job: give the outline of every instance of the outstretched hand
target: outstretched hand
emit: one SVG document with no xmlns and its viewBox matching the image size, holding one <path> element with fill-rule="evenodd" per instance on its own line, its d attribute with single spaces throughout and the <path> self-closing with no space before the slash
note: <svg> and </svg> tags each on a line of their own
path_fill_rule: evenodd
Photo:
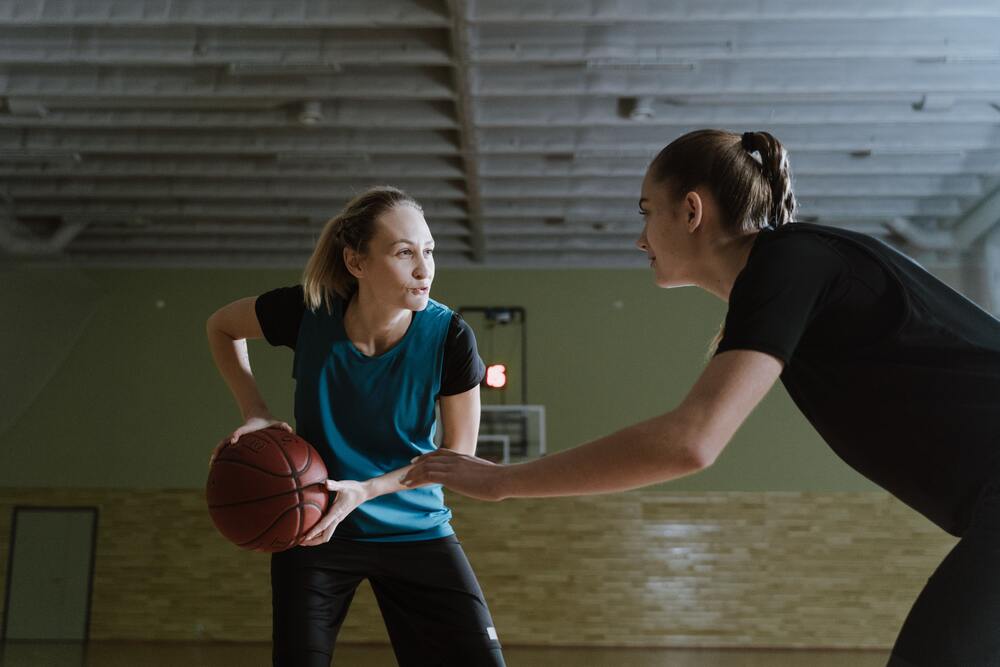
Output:
<svg viewBox="0 0 1000 667">
<path fill-rule="evenodd" d="M 335 492 L 334 499 L 326 513 L 310 531 L 300 543 L 301 546 L 316 546 L 327 543 L 331 538 L 340 522 L 356 508 L 369 499 L 368 491 L 362 482 L 347 480 L 341 481 L 327 480 L 326 487 L 330 492 Z"/>
<path fill-rule="evenodd" d="M 458 453 L 452 450 L 441 448 L 431 453 L 423 455 L 412 460 L 413 466 L 400 482 L 411 489 L 423 484 L 436 483 L 465 496 L 488 501 L 499 501 L 505 497 L 502 487 L 503 475 L 507 467 L 474 456 Z"/>
</svg>

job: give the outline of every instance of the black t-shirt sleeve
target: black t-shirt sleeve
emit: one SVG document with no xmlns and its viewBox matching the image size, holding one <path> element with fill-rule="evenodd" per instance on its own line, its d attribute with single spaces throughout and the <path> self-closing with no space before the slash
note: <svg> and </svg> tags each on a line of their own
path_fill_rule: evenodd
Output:
<svg viewBox="0 0 1000 667">
<path fill-rule="evenodd" d="M 295 350 L 301 321 L 305 311 L 304 294 L 301 284 L 291 287 L 284 287 L 275 289 L 258 296 L 255 303 L 255 312 L 265 338 L 272 346 L 286 346 Z"/>
<path fill-rule="evenodd" d="M 445 344 L 441 384 L 439 395 L 446 396 L 461 394 L 481 383 L 485 374 L 485 365 L 479 356 L 475 336 L 471 328 L 457 312 L 451 320 Z"/>
<path fill-rule="evenodd" d="M 846 264 L 840 255 L 823 241 L 805 233 L 761 232 L 767 234 L 781 234 L 780 238 L 759 238 L 757 243 L 766 242 L 754 250 L 732 289 L 722 337 L 716 353 L 737 349 L 755 350 L 772 355 L 787 364 L 792 357 L 804 333 L 817 316 L 836 298 L 837 286 L 847 272 Z"/>
</svg>

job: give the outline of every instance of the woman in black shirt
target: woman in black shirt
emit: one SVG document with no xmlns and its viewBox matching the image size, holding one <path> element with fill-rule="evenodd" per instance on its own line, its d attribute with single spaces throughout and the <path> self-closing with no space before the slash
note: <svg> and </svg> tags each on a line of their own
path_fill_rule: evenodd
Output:
<svg viewBox="0 0 1000 667">
<path fill-rule="evenodd" d="M 699 130 L 676 139 L 653 160 L 643 181 L 640 209 L 646 223 L 637 246 L 648 255 L 657 286 L 696 285 L 729 303 L 715 354 L 684 401 L 674 410 L 577 448 L 519 465 L 499 466 L 471 457 L 442 451 L 423 456 L 406 480 L 412 483 L 437 482 L 466 495 L 491 500 L 614 492 L 669 480 L 710 466 L 744 420 L 779 377 L 795 403 L 834 451 L 851 466 L 960 540 L 931 578 L 907 618 L 893 650 L 890 667 L 1000 665 L 1000 322 L 888 246 L 863 234 L 817 225 L 792 222 L 795 205 L 786 150 L 771 134 Z"/>
</svg>

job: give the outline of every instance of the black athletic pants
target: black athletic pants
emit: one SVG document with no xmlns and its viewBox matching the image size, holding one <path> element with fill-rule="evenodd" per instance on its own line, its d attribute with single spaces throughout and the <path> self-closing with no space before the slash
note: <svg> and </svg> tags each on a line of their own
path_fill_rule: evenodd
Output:
<svg viewBox="0 0 1000 667">
<path fill-rule="evenodd" d="M 960 540 L 931 577 L 909 613 L 894 647 L 888 667 L 1000 667 L 1000 480 L 986 487 L 978 500 L 970 526 Z"/>
<path fill-rule="evenodd" d="M 366 542 L 336 539 L 316 547 L 299 547 L 272 555 L 271 568 L 274 667 L 329 667 L 336 640 L 357 586 L 367 577 L 379 605 L 399 666 L 495 667 L 504 665 L 500 644 L 485 599 L 470 565 L 456 536 L 443 538 L 416 542 Z"/>
</svg>

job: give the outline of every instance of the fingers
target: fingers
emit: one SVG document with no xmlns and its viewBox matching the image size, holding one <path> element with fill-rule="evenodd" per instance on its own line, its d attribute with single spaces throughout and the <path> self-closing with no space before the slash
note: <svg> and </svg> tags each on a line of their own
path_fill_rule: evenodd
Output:
<svg viewBox="0 0 1000 667">
<path fill-rule="evenodd" d="M 426 461 L 417 464 L 407 473 L 401 481 L 403 485 L 410 487 L 422 484 L 431 483 L 441 483 L 448 478 L 449 474 L 452 470 L 452 466 L 447 463 L 439 462 Z"/>
<path fill-rule="evenodd" d="M 325 517 L 309 532 L 301 543 L 304 546 L 314 546 L 328 542 L 342 518 L 339 513 L 335 514 L 331 513 Z"/>
<path fill-rule="evenodd" d="M 285 430 L 290 433 L 294 433 L 294 431 L 292 427 L 288 424 L 284 422 L 279 422 L 277 425 L 284 430 Z"/>
<path fill-rule="evenodd" d="M 443 448 L 440 448 L 432 452 L 415 457 L 410 460 L 410 463 L 418 463 L 438 459 L 446 459 L 458 457 L 462 457 L 463 455 L 455 451 Z"/>
</svg>

